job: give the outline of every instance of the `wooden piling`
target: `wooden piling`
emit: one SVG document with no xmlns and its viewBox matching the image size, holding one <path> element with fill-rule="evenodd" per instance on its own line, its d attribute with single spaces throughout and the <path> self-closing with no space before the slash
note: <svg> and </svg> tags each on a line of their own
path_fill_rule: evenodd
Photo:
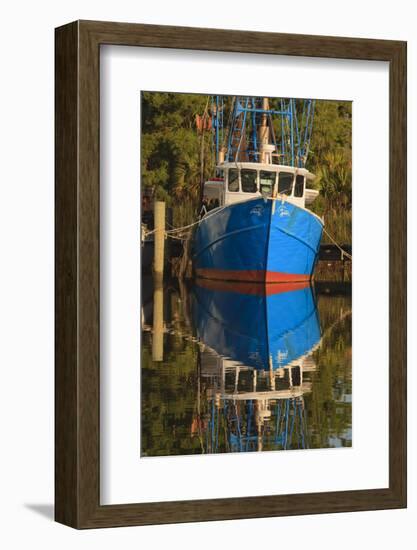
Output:
<svg viewBox="0 0 417 550">
<path fill-rule="evenodd" d="M 154 206 L 154 231 L 155 229 L 154 238 L 154 274 L 163 277 L 164 265 L 165 232 L 165 202 L 159 201 L 155 201 Z"/>
</svg>

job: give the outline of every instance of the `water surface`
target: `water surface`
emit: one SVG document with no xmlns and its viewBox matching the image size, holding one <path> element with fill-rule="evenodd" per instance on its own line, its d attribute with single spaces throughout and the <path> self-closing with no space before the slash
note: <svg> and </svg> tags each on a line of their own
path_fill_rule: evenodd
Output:
<svg viewBox="0 0 417 550">
<path fill-rule="evenodd" d="M 145 276 L 142 285 L 141 415 L 141 456 L 156 456 L 342 447 L 350 447 L 352 443 L 351 298 L 350 285 L 333 283 L 331 287 L 270 285 L 264 292 L 262 285 L 219 283 L 201 280 L 189 285 L 175 279 L 156 287 L 151 276 Z"/>
</svg>

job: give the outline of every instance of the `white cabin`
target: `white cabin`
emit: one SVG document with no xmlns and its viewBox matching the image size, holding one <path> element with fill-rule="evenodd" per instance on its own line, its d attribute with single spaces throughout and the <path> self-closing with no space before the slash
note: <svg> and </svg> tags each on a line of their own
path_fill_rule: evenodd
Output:
<svg viewBox="0 0 417 550">
<path fill-rule="evenodd" d="M 313 202 L 318 195 L 318 191 L 307 187 L 307 184 L 313 180 L 315 176 L 306 169 L 267 163 L 239 162 L 226 162 L 216 167 L 220 177 L 205 181 L 203 194 L 209 205 L 209 210 L 222 206 L 244 201 L 258 197 L 271 197 L 282 198 L 298 206 L 304 208 Z"/>
</svg>

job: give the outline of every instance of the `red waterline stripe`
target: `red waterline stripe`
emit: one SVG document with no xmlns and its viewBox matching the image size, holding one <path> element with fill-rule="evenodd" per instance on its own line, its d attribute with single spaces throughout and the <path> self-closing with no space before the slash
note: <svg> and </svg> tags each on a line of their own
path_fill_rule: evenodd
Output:
<svg viewBox="0 0 417 550">
<path fill-rule="evenodd" d="M 209 268 L 199 268 L 195 270 L 198 277 L 200 277 L 224 281 L 242 281 L 262 283 L 278 283 L 301 282 L 305 282 L 310 281 L 310 276 L 303 274 L 293 274 L 261 270 L 225 270 Z"/>
<path fill-rule="evenodd" d="M 205 278 L 197 279 L 197 286 L 210 290 L 225 292 L 233 292 L 241 294 L 263 296 L 268 296 L 302 289 L 310 286 L 310 282 L 293 282 L 276 284 L 272 283 L 255 283 L 248 281 L 223 281 Z"/>
</svg>

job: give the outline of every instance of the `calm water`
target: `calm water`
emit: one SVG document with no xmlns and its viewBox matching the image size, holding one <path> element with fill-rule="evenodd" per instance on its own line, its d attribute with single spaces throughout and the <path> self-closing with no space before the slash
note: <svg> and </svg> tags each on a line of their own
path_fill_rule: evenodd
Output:
<svg viewBox="0 0 417 550">
<path fill-rule="evenodd" d="M 349 285 L 333 284 L 333 288 L 288 287 L 273 285 L 264 293 L 259 285 L 240 285 L 202 281 L 193 285 L 185 285 L 177 280 L 165 282 L 163 286 L 155 288 L 151 276 L 145 277 L 142 285 L 141 456 L 152 456 L 319 448 L 351 446 L 352 386 L 351 355 L 351 298 Z"/>
</svg>

